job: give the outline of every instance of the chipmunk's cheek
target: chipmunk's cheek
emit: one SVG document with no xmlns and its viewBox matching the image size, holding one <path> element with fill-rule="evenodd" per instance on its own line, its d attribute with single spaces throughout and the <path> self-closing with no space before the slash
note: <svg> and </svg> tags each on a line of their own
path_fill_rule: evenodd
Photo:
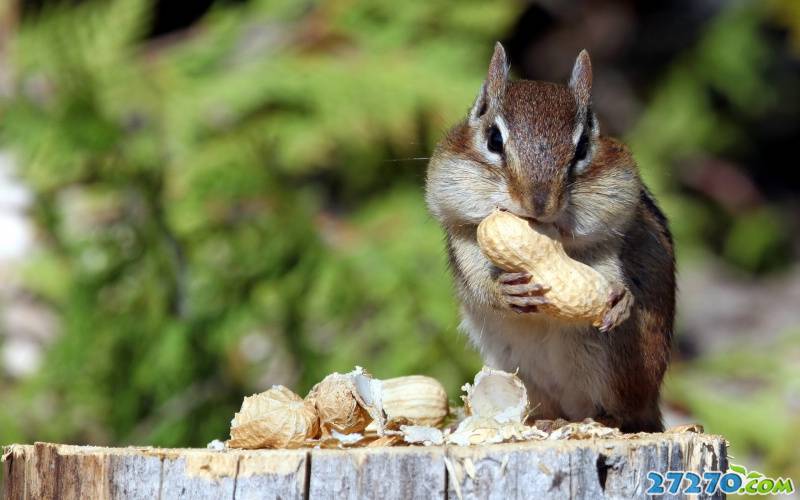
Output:
<svg viewBox="0 0 800 500">
<path fill-rule="evenodd" d="M 499 190 L 495 195 L 491 196 L 491 202 L 486 206 L 487 210 L 483 218 L 489 216 L 494 210 L 498 209 L 511 212 L 515 212 L 515 207 L 516 205 L 509 196 L 508 193 L 503 190 Z"/>
<path fill-rule="evenodd" d="M 569 238 L 573 238 L 575 234 L 575 226 L 574 221 L 570 216 L 568 210 L 562 210 L 561 216 L 553 223 L 554 228 L 562 240 Z"/>
</svg>

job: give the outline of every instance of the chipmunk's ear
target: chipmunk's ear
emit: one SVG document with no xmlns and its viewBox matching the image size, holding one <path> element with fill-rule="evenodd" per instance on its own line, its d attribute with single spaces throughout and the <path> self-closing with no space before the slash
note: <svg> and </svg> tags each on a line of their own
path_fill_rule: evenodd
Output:
<svg viewBox="0 0 800 500">
<path fill-rule="evenodd" d="M 592 74 L 591 62 L 588 52 L 584 49 L 578 55 L 573 68 L 569 86 L 575 98 L 579 108 L 584 109 L 588 107 L 591 100 Z"/>
<path fill-rule="evenodd" d="M 470 118 L 474 120 L 482 117 L 491 108 L 496 108 L 501 105 L 508 77 L 508 64 L 505 50 L 500 42 L 496 42 L 494 52 L 490 62 L 487 77 L 482 86 L 479 94 L 470 112 Z"/>
</svg>

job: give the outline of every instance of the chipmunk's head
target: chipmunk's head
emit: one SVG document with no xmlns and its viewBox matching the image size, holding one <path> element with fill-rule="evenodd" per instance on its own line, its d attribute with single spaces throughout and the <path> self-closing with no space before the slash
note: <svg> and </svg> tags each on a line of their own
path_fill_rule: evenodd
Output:
<svg viewBox="0 0 800 500">
<path fill-rule="evenodd" d="M 592 221 L 592 204 L 596 208 L 609 200 L 600 198 L 606 194 L 587 194 L 587 182 L 607 176 L 597 166 L 598 123 L 591 108 L 592 69 L 588 53 L 583 50 L 576 59 L 568 85 L 534 81 L 509 81 L 506 53 L 499 42 L 495 47 L 486 79 L 465 120 L 453 128 L 437 149 L 428 168 L 427 199 L 432 212 L 446 225 L 476 224 L 498 207 L 543 224 L 556 224 L 562 233 L 592 232 L 601 221 Z"/>
</svg>

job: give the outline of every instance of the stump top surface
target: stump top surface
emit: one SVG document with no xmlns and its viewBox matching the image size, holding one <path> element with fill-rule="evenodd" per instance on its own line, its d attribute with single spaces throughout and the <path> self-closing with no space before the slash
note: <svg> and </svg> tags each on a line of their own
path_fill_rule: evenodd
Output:
<svg viewBox="0 0 800 500">
<path fill-rule="evenodd" d="M 327 448 L 263 449 L 236 449 L 214 450 L 206 448 L 165 448 L 150 446 L 138 446 L 112 447 L 89 445 L 79 445 L 38 442 L 31 444 L 11 444 L 3 446 L 3 460 L 15 451 L 30 452 L 36 447 L 55 447 L 61 455 L 85 455 L 89 454 L 158 456 L 166 458 L 177 458 L 182 456 L 211 455 L 288 455 L 312 453 L 317 454 L 347 454 L 356 453 L 379 454 L 387 453 L 394 454 L 416 453 L 421 451 L 446 450 L 454 450 L 484 452 L 504 452 L 548 450 L 555 449 L 571 450 L 577 448 L 597 449 L 623 447 L 635 448 L 648 445 L 690 441 L 700 444 L 715 444 L 726 441 L 723 436 L 711 434 L 685 432 L 687 433 L 648 433 L 632 434 L 619 438 L 544 440 L 533 440 L 468 446 L 446 445 L 423 446 L 419 445 L 397 446 Z"/>
</svg>

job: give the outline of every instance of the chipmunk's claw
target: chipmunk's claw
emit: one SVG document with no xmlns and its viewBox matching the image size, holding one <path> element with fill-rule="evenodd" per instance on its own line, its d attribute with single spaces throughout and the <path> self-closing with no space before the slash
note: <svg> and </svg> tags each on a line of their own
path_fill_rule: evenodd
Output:
<svg viewBox="0 0 800 500">
<path fill-rule="evenodd" d="M 538 313 L 539 311 L 537 305 L 521 306 L 511 304 L 510 307 L 513 311 L 520 314 L 531 313 Z"/>
<path fill-rule="evenodd" d="M 542 305 L 549 304 L 549 300 L 544 296 L 551 288 L 537 283 L 531 283 L 532 276 L 527 273 L 504 273 L 499 276 L 500 289 L 503 299 L 510 308 L 516 312 L 521 313 L 536 313 Z"/>
<path fill-rule="evenodd" d="M 601 332 L 605 333 L 618 326 L 628 319 L 634 302 L 634 297 L 624 285 L 614 285 L 607 301 L 607 308 L 601 324 L 598 328 Z"/>
<path fill-rule="evenodd" d="M 529 273 L 525 272 L 501 272 L 497 278 L 500 283 L 504 285 L 518 285 L 525 284 L 529 283 L 532 277 Z"/>
</svg>

